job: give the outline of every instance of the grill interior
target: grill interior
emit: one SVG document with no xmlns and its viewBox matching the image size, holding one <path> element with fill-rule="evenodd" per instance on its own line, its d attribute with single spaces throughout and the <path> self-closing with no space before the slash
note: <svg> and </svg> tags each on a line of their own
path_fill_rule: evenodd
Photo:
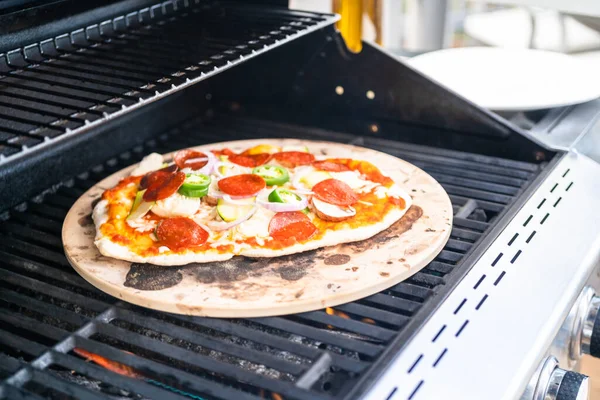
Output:
<svg viewBox="0 0 600 400">
<path fill-rule="evenodd" d="M 541 169 L 539 165 L 375 138 L 309 129 L 291 125 L 228 116 L 207 121 L 193 120 L 100 165 L 4 215 L 0 228 L 0 376 L 3 381 L 0 394 L 7 398 L 89 398 L 314 399 L 343 398 L 376 363 L 381 354 L 399 334 L 406 333 L 410 320 L 426 318 L 420 314 L 426 305 L 438 301 L 448 279 L 464 267 L 462 260 L 478 240 L 485 236 L 498 220 L 498 216 L 514 201 Z M 249 319 L 213 319 L 175 315 L 148 310 L 119 301 L 96 290 L 76 274 L 64 257 L 60 236 L 62 221 L 73 202 L 97 181 L 118 170 L 139 160 L 151 151 L 163 153 L 199 144 L 257 137 L 297 137 L 332 140 L 374 148 L 400 157 L 424 169 L 442 184 L 452 199 L 455 217 L 450 240 L 438 257 L 420 272 L 394 287 L 364 299 L 330 309 L 280 317 Z M 124 365 L 85 362 L 80 349 Z"/>
<path fill-rule="evenodd" d="M 332 16 L 262 7 L 194 0 L 171 0 L 50 39 L 0 55 L 0 163 L 25 151 L 56 140 L 73 131 L 100 123 L 110 115 L 157 99 L 196 82 L 313 29 L 320 24 L 334 21 Z"/>
</svg>

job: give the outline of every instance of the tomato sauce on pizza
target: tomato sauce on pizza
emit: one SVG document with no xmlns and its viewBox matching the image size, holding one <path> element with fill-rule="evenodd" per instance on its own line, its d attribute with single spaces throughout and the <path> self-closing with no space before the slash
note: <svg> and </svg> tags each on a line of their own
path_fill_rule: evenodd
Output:
<svg viewBox="0 0 600 400">
<path fill-rule="evenodd" d="M 168 265 L 170 255 L 191 254 L 189 262 L 198 262 L 193 255 L 204 255 L 200 262 L 208 262 L 220 254 L 262 256 L 275 256 L 345 241 L 348 234 L 362 229 L 372 236 L 380 231 L 384 220 L 388 227 L 392 218 L 399 219 L 411 204 L 410 196 L 372 162 L 351 158 L 320 158 L 305 148 L 288 149 L 266 144 L 238 151 L 227 148 L 203 150 L 187 149 L 175 153 L 170 164 L 167 160 L 150 166 L 144 174 L 124 178 L 114 187 L 105 191 L 94 212 L 97 231 L 96 244 L 103 254 L 127 260 L 143 259 Z M 119 253 L 105 241 L 119 246 Z"/>
</svg>

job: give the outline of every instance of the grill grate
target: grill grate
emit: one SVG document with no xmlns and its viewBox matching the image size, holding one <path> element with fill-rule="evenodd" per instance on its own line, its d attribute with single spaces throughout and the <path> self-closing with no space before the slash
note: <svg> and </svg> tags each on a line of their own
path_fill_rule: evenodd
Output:
<svg viewBox="0 0 600 400">
<path fill-rule="evenodd" d="M 112 114 L 125 112 L 201 80 L 294 38 L 334 22 L 336 17 L 311 13 L 244 6 L 217 6 L 207 1 L 171 0 L 67 34 L 0 55 L 0 164 L 31 149 L 99 123 Z"/>
<path fill-rule="evenodd" d="M 261 121 L 227 117 L 226 121 L 203 123 L 193 121 L 154 140 L 106 162 L 67 182 L 52 193 L 8 213 L 0 226 L 0 371 L 0 397 L 13 398 L 161 398 L 244 399 L 325 399 L 344 396 L 376 361 L 389 344 L 426 303 L 436 301 L 434 295 L 461 264 L 463 256 L 494 224 L 499 213 L 510 204 L 540 169 L 537 165 L 384 140 L 318 131 Z M 76 274 L 65 259 L 60 238 L 61 224 L 71 204 L 98 180 L 136 161 L 151 151 L 164 152 L 209 142 L 258 137 L 304 137 L 349 142 L 383 150 L 412 162 L 434 175 L 450 194 L 457 215 L 449 242 L 437 258 L 421 271 L 406 281 L 362 300 L 336 307 L 334 313 L 323 310 L 281 317 L 227 320 L 182 316 L 152 311 L 119 301 L 96 290 Z M 135 371 L 129 376 L 93 363 L 86 363 L 75 349 L 80 349 L 123 365 L 120 372 Z"/>
</svg>

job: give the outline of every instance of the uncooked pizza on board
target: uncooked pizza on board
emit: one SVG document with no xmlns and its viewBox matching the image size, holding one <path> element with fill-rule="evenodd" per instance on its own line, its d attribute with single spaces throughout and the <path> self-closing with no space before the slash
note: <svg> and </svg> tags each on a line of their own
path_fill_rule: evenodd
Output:
<svg viewBox="0 0 600 400">
<path fill-rule="evenodd" d="M 95 245 L 104 256 L 134 262 L 169 266 L 224 261 L 238 255 L 253 257 L 276 257 L 339 244 L 365 240 L 388 228 L 403 217 L 413 201 L 403 188 L 372 163 L 357 158 L 331 158 L 311 153 L 306 146 L 281 147 L 265 143 L 235 152 L 226 147 L 207 150 L 187 149 L 176 152 L 171 160 L 153 152 L 115 186 L 105 191 L 93 210 L 93 218 L 96 228 Z"/>
</svg>

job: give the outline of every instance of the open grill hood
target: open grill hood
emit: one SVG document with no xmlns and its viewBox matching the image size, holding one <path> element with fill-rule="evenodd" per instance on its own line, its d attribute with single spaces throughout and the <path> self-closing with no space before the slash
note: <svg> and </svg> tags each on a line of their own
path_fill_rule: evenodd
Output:
<svg viewBox="0 0 600 400">
<path fill-rule="evenodd" d="M 9 39 L 22 36 L 31 40 L 38 34 L 56 30 L 59 23 L 63 33 L 50 38 L 37 36 L 36 41 L 0 52 L 0 177 L 14 189 L 0 194 L 0 209 L 39 192 L 42 185 L 60 183 L 65 173 L 84 172 L 89 165 L 143 141 L 193 114 L 228 103 L 255 110 L 253 114 L 364 134 L 377 128 L 379 136 L 398 131 L 418 142 L 476 151 L 530 161 L 548 158 L 543 149 L 517 134 L 518 129 L 505 121 L 451 94 L 378 49 L 368 45 L 360 54 L 349 53 L 332 25 L 337 16 L 291 11 L 273 6 L 251 5 L 247 2 L 171 1 L 143 6 L 139 0 L 114 4 L 125 13 L 92 22 L 88 15 L 82 27 L 69 24 L 75 17 L 6 35 Z M 23 173 L 34 165 L 37 171 L 35 175 Z M 336 86 L 345 88 L 343 97 L 336 94 Z M 370 90 L 376 95 L 370 101 L 364 94 Z M 165 110 L 155 116 L 149 108 Z M 105 7 L 94 11 L 99 14 L 108 12 Z"/>
</svg>

